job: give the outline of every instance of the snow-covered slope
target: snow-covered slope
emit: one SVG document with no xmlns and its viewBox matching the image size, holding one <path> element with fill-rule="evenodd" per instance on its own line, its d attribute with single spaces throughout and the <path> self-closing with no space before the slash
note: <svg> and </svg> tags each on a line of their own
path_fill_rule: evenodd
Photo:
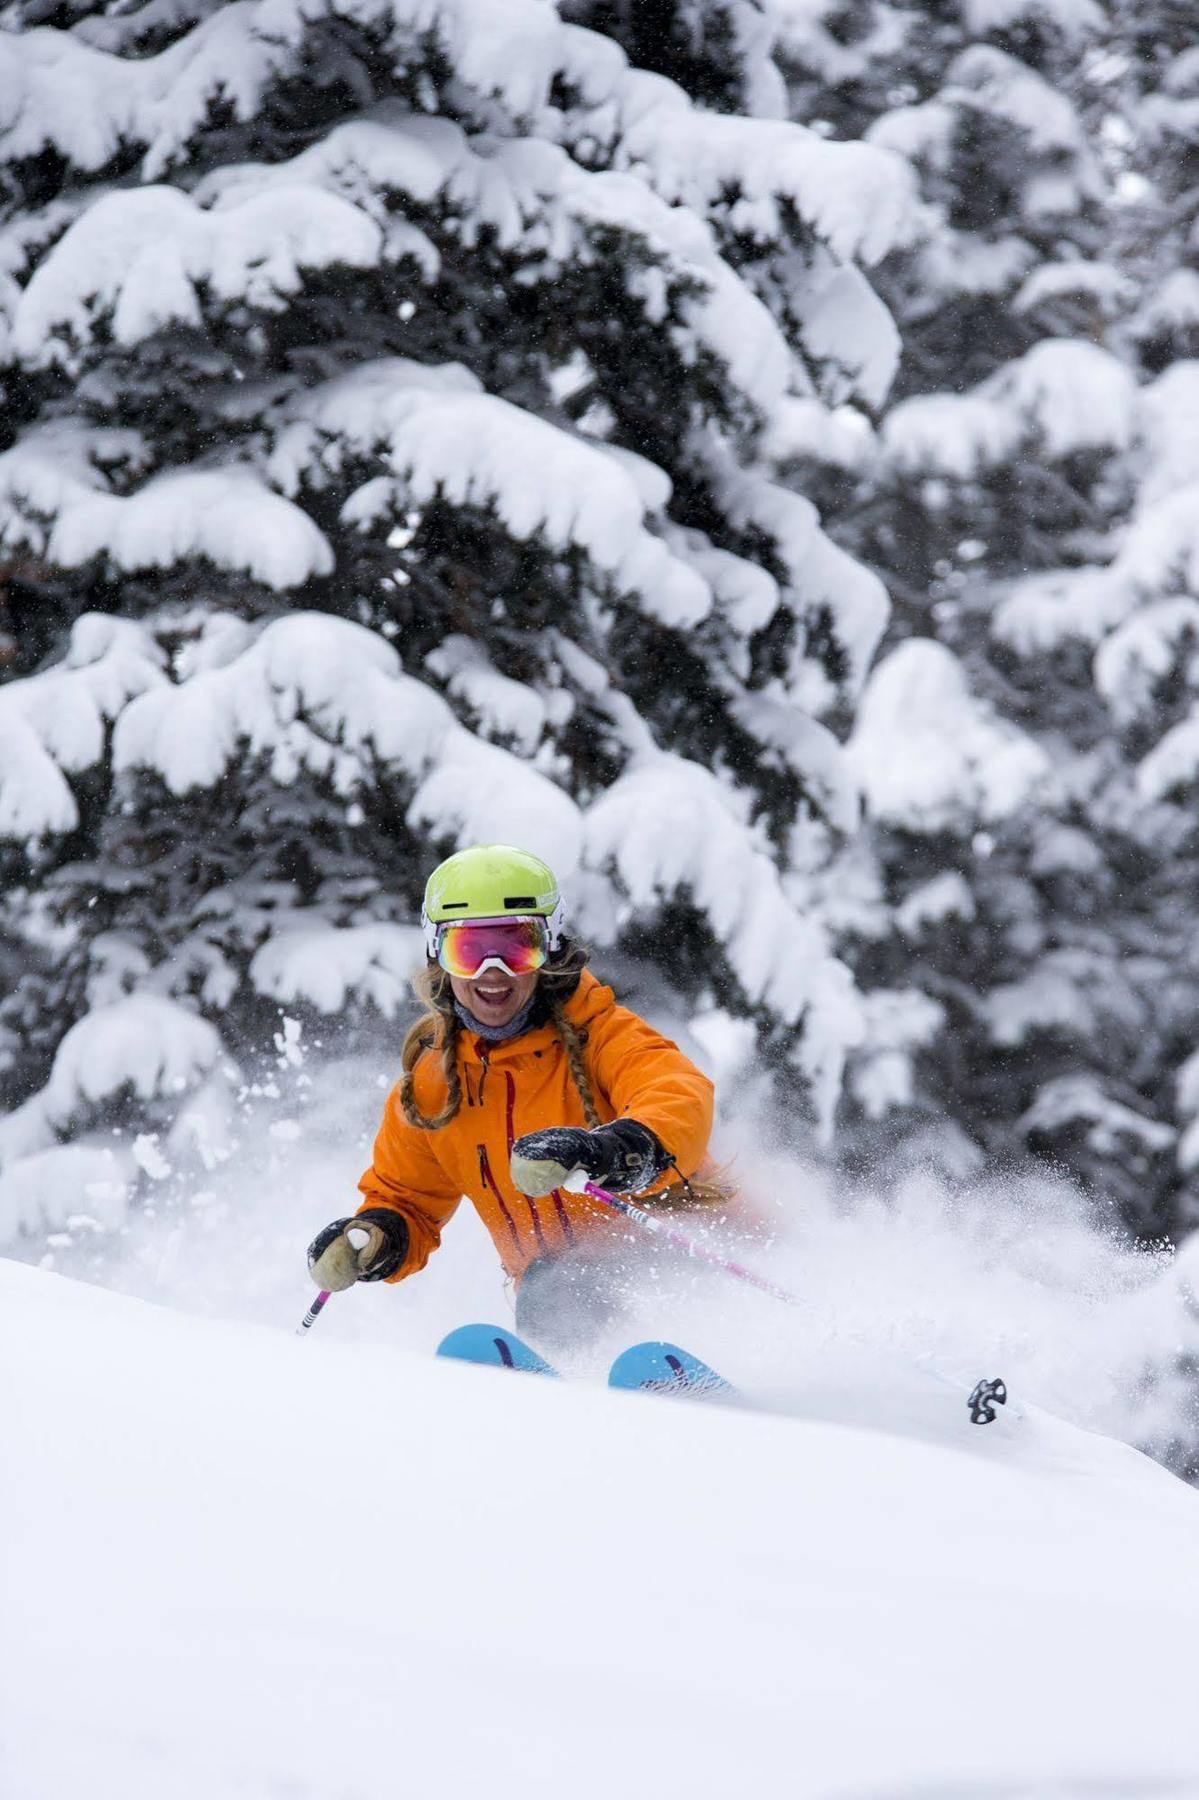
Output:
<svg viewBox="0 0 1199 1800">
<path fill-rule="evenodd" d="M 912 1382 L 897 1432 L 658 1400 L 448 1365 L 404 1352 L 191 1318 L 8 1262 L 0 1265 L 0 1556 L 2 1560 L 0 1789 L 7 1800 L 383 1800 L 383 1796 L 689 1800 L 736 1794 L 870 1798 L 1199 1795 L 1193 1652 L 1199 1637 L 1199 1497 L 1133 1451 L 1030 1410 L 975 1430 L 952 1386 Z"/>
</svg>

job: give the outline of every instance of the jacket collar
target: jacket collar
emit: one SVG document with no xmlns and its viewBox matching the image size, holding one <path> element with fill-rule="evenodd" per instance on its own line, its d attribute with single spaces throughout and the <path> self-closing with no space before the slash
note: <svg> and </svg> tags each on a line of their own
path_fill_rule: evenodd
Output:
<svg viewBox="0 0 1199 1800">
<path fill-rule="evenodd" d="M 477 1065 L 485 1061 L 492 1065 L 538 1054 L 559 1043 L 558 1035 L 552 1024 L 548 1022 L 532 1028 L 509 1040 L 490 1044 L 465 1029 L 458 1035 L 460 1052 L 466 1061 Z M 576 1027 L 586 1027 L 615 1004 L 615 993 L 585 969 L 580 976 L 579 986 L 564 1006 L 566 1017 Z"/>
</svg>

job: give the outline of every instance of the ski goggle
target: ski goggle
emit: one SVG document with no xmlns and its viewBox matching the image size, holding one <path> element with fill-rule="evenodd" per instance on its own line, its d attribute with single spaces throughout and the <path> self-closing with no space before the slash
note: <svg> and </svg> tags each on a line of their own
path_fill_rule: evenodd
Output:
<svg viewBox="0 0 1199 1800">
<path fill-rule="evenodd" d="M 489 966 L 500 966 L 513 976 L 531 974 L 544 966 L 549 950 L 549 934 L 544 920 L 538 917 L 462 921 L 443 926 L 437 935 L 437 961 L 452 976 L 471 980 Z"/>
</svg>

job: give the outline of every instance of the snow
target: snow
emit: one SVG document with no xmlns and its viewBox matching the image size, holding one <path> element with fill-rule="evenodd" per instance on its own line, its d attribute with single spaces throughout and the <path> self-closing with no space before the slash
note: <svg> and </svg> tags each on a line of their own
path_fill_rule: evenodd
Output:
<svg viewBox="0 0 1199 1800">
<path fill-rule="evenodd" d="M 815 507 L 806 497 L 737 464 L 728 455 L 710 460 L 710 474 L 733 524 L 741 530 L 765 532 L 785 570 L 786 590 L 801 618 L 830 622 L 846 659 L 845 697 L 854 697 L 862 684 L 891 612 L 889 597 L 880 577 L 839 547 L 821 528 Z M 802 635 L 796 642 L 784 686 L 791 701 L 813 715 L 823 712 L 835 699 L 823 670 L 808 659 Z"/>
<path fill-rule="evenodd" d="M 839 260 L 875 265 L 892 251 L 915 240 L 922 216 L 911 171 L 899 157 L 868 143 L 828 141 L 800 125 L 722 115 L 691 106 L 676 86 L 659 77 L 632 70 L 624 72 L 619 88 L 569 122 L 572 135 L 585 133 L 589 141 L 611 142 L 620 164 L 646 173 L 655 191 L 671 204 L 683 204 L 727 224 L 728 231 L 761 243 L 787 237 L 786 214 L 791 208 Z"/>
<path fill-rule="evenodd" d="M 1137 493 L 1141 505 L 1164 499 L 1179 489 L 1199 487 L 1199 361 L 1180 358 L 1140 392 L 1141 433 L 1148 453 L 1148 464 Z"/>
<path fill-rule="evenodd" d="M 802 127 L 775 120 L 726 117 L 694 107 L 674 83 L 631 69 L 612 39 L 563 22 L 544 0 L 509 0 L 501 12 L 488 0 L 313 0 L 239 0 L 215 13 L 161 54 L 140 59 L 113 56 L 60 32 L 32 31 L 0 39 L 0 156 L 13 159 L 56 148 L 81 170 L 101 169 L 124 144 L 144 147 L 143 179 L 158 181 L 208 119 L 213 107 L 224 105 L 240 120 L 255 116 L 270 86 L 302 66 L 310 37 L 328 15 L 382 31 L 396 64 L 403 66 L 423 57 L 422 39 L 435 44 L 481 116 L 498 108 L 545 139 L 581 147 L 580 162 L 595 164 L 598 152 L 648 182 L 668 205 L 687 205 L 702 216 L 727 208 L 729 228 L 760 238 L 783 235 L 785 210 L 791 207 L 840 259 L 874 263 L 913 236 L 919 218 L 914 185 L 903 162 L 867 145 L 829 143 Z M 564 112 L 550 98 L 555 87 L 575 98 Z"/>
<path fill-rule="evenodd" d="M 1131 595 L 1162 594 L 1181 587 L 1192 593 L 1199 589 L 1199 480 L 1181 487 L 1143 507 L 1133 520 L 1112 569 L 1113 580 Z"/>
<path fill-rule="evenodd" d="M 945 870 L 907 895 L 896 909 L 895 917 L 900 929 L 905 935 L 915 938 L 930 926 L 937 926 L 952 917 L 968 921 L 974 918 L 976 910 L 973 894 L 965 877 L 958 870 Z"/>
<path fill-rule="evenodd" d="M 255 955 L 250 966 L 250 980 L 257 991 L 286 1005 L 304 1000 L 326 1015 L 340 1015 L 352 999 L 368 1002 L 390 1019 L 409 1001 L 411 975 L 425 965 L 424 936 L 419 928 L 379 923 L 340 928 L 318 924 L 306 928 L 294 926 L 279 930 Z"/>
<path fill-rule="evenodd" d="M 1188 1173 L 1199 1166 L 1199 1049 L 1180 1063 L 1176 1077 L 1177 1111 L 1186 1126 L 1179 1139 L 1177 1157 L 1180 1168 Z"/>
<path fill-rule="evenodd" d="M 181 1096 L 202 1086 L 221 1060 L 222 1048 L 217 1029 L 189 1008 L 157 995 L 143 993 L 94 1008 L 67 1031 L 57 1048 L 47 1086 L 0 1120 L 0 1167 L 52 1147 L 57 1135 L 84 1120 L 98 1106 L 127 1087 L 145 1102 L 167 1096 L 177 1103 Z"/>
<path fill-rule="evenodd" d="M 220 304 L 238 301 L 276 312 L 303 286 L 302 271 L 339 265 L 368 269 L 379 261 L 380 229 L 351 203 L 309 184 L 279 182 L 263 193 L 239 197 L 231 204 L 203 212 L 188 193 L 163 185 L 100 195 L 39 264 L 22 295 L 13 323 L 13 348 L 33 367 L 55 362 L 74 367 L 72 348 L 87 343 L 99 328 L 108 329 L 119 344 L 129 346 L 173 324 L 202 327 L 201 288 Z"/>
<path fill-rule="evenodd" d="M 1036 261 L 1036 254 L 1026 238 L 1010 235 L 992 239 L 975 232 L 944 227 L 919 250 L 918 260 L 921 277 L 936 291 L 950 298 L 962 295 L 1009 296 Z"/>
<path fill-rule="evenodd" d="M 875 439 L 869 420 L 852 406 L 843 405 L 830 409 L 814 398 L 789 397 L 780 403 L 772 415 L 763 439 L 763 451 L 774 463 L 783 464 L 794 458 L 808 458 L 854 473 L 864 470 L 872 456 Z"/>
<path fill-rule="evenodd" d="M 1012 582 L 1005 598 L 996 606 L 992 620 L 992 634 L 1024 656 L 1033 656 L 1073 639 L 1097 645 L 1128 614 L 1133 599 L 1114 582 L 1105 570 L 1087 568 L 1049 571 Z"/>
<path fill-rule="evenodd" d="M 299 612 L 271 623 L 233 660 L 136 700 L 120 715 L 113 744 L 117 768 L 155 770 L 175 794 L 214 784 L 246 754 L 269 756 L 272 778 L 288 786 L 303 768 L 327 778 L 348 798 L 381 767 L 404 773 L 414 786 L 408 819 L 437 837 L 469 842 L 512 839 L 553 858 L 564 874 L 576 864 L 582 832 L 576 807 L 568 796 L 509 752 L 472 736 L 430 687 L 402 672 L 397 654 L 383 639 L 363 627 L 330 616 Z"/>
<path fill-rule="evenodd" d="M 248 206 L 287 208 L 288 196 L 310 193 L 354 214 L 372 235 L 361 246 L 368 265 L 398 227 L 392 254 L 413 250 L 406 209 L 434 209 L 445 218 L 440 228 L 470 249 L 492 236 L 500 249 L 519 254 L 521 282 L 554 282 L 567 267 L 592 260 L 595 234 L 612 230 L 631 240 L 636 252 L 621 259 L 628 290 L 677 344 L 688 363 L 704 352 L 719 358 L 751 405 L 767 412 L 802 374 L 769 311 L 718 253 L 710 228 L 689 209 L 668 205 L 634 175 L 580 169 L 559 145 L 531 139 L 510 140 L 484 133 L 470 136 L 450 119 L 414 115 L 388 104 L 366 118 L 343 125 L 288 163 L 225 168 L 203 180 L 197 191 L 202 202 L 215 197 L 238 221 Z M 664 282 L 680 295 L 664 319 L 661 298 Z M 348 220 L 342 231 L 351 265 L 355 246 Z M 426 237 L 431 275 L 436 273 L 439 252 Z M 681 295 L 683 284 L 698 285 L 698 293 Z"/>
<path fill-rule="evenodd" d="M 973 44 L 953 60 L 945 93 L 965 105 L 993 114 L 1019 129 L 1025 140 L 1028 154 L 1068 154 L 1085 167 L 1088 154 L 1084 126 L 1070 97 L 1052 86 L 1024 61 L 994 46 Z"/>
<path fill-rule="evenodd" d="M 1125 413 L 1129 376 L 1113 381 L 1104 399 L 1103 383 L 1107 354 L 1096 350 L 1098 383 L 1092 382 L 1081 405 L 1060 414 L 1057 430 L 1073 438 L 1076 447 L 1122 449 L 1135 437 L 1143 469 L 1136 507 L 1108 566 L 1042 572 L 1015 583 L 993 614 L 994 635 L 1026 656 L 1071 640 L 1102 646 L 1095 664 L 1098 682 L 1122 718 L 1143 705 L 1150 677 L 1168 667 L 1199 581 L 1199 435 L 1195 424 L 1199 402 L 1199 362 L 1181 359 L 1133 397 L 1132 413 Z M 1076 369 L 1079 383 L 1086 375 L 1085 361 Z M 1069 386 L 1068 369 L 1063 371 L 1062 393 Z"/>
<path fill-rule="evenodd" d="M 1019 444 L 1020 422 L 1012 410 L 981 394 L 959 396 L 941 393 L 914 397 L 896 405 L 886 416 L 880 437 L 885 454 L 899 472 L 937 474 L 959 480 L 968 480 L 1011 457 Z"/>
<path fill-rule="evenodd" d="M 1150 294 L 1134 317 L 1131 328 L 1138 337 L 1151 338 L 1177 330 L 1186 331 L 1199 323 L 1199 271 L 1185 268 L 1172 270 Z"/>
<path fill-rule="evenodd" d="M 776 868 L 747 825 L 735 815 L 731 793 L 709 771 L 666 752 L 635 757 L 626 772 L 591 805 L 586 815 L 586 860 L 592 868 L 613 870 L 637 911 L 650 913 L 677 894 L 689 899 L 706 918 L 749 1002 L 762 1002 L 789 1024 L 805 1019 L 804 1065 L 815 1081 L 819 1114 L 828 1129 L 846 1053 L 862 1036 L 861 1002 L 847 968 L 832 955 L 819 927 L 786 900 Z M 689 821 L 687 833 L 675 829 L 680 815 Z"/>
<path fill-rule="evenodd" d="M 908 472 L 926 471 L 964 480 L 1012 458 L 1023 443 L 1057 460 L 1087 450 L 1126 450 L 1134 434 L 1137 394 L 1134 377 L 1117 357 L 1081 339 L 1044 339 L 1022 357 L 1005 365 L 968 395 L 925 395 L 900 403 L 887 415 L 882 434 L 884 448 L 899 469 Z"/>
<path fill-rule="evenodd" d="M 1096 0 L 961 0 L 960 10 L 970 34 L 980 36 L 995 32 L 1005 32 L 1022 23 L 1054 27 L 1069 39 L 1081 39 L 1104 32 L 1107 22 L 1103 10 Z"/>
<path fill-rule="evenodd" d="M 827 366 L 822 375 L 822 393 L 834 405 L 854 394 L 860 397 L 868 407 L 882 407 L 898 367 L 901 348 L 899 334 L 892 315 L 858 269 L 831 263 L 800 291 L 796 305 L 804 347 L 813 361 Z M 839 374 L 838 381 L 831 378 L 833 370 Z"/>
<path fill-rule="evenodd" d="M 271 491 L 257 473 L 246 465 L 207 470 L 198 468 L 164 472 L 127 497 L 94 493 L 61 512 L 50 541 L 51 554 L 63 567 L 74 568 L 104 555 L 121 570 L 167 569 L 189 559 L 204 557 L 218 569 L 242 572 L 279 592 L 300 587 L 310 578 L 331 574 L 334 562 L 332 549 L 321 531 L 301 509 Z"/>
<path fill-rule="evenodd" d="M 62 422 L 33 429 L 0 456 L 0 542 L 28 546 L 65 568 L 77 568 L 101 556 L 124 571 L 171 567 L 187 558 L 204 557 L 218 569 L 243 572 L 277 590 L 298 586 L 311 577 L 330 573 L 334 557 L 326 539 L 304 511 L 270 490 L 259 474 L 247 465 L 166 469 L 131 492 L 110 492 L 105 468 L 121 465 L 122 487 L 128 470 L 136 467 L 142 443 L 136 434 L 88 430 Z"/>
<path fill-rule="evenodd" d="M 850 837 L 860 823 L 860 799 L 839 740 L 817 720 L 811 719 L 786 700 L 772 697 L 769 688 L 733 700 L 729 708 L 733 717 L 757 742 L 778 754 L 782 761 L 800 777 L 806 793 L 834 829 Z"/>
<path fill-rule="evenodd" d="M 973 822 L 995 822 L 1016 812 L 1032 798 L 1049 772 L 1048 758 L 1039 745 L 970 694 L 964 671 L 950 650 L 932 640 L 908 639 L 880 662 L 867 683 L 846 753 L 872 816 L 914 832 L 967 831 Z"/>
<path fill-rule="evenodd" d="M 680 562 L 648 528 L 642 491 L 623 460 L 483 390 L 481 383 L 460 365 L 430 367 L 398 358 L 372 362 L 296 397 L 279 422 L 270 472 L 283 491 L 294 494 L 306 479 L 319 483 L 323 470 L 337 470 L 348 454 L 381 456 L 396 478 L 376 477 L 346 501 L 342 517 L 365 528 L 390 509 L 402 516 L 409 506 L 441 497 L 451 505 L 493 508 L 507 531 L 520 542 L 538 536 L 556 550 L 580 549 L 649 615 L 679 628 L 696 624 L 711 610 L 712 593 L 692 568 Z"/>
<path fill-rule="evenodd" d="M 80 773 L 98 763 L 105 749 L 106 729 L 131 698 L 163 683 L 162 656 L 147 633 L 134 622 L 89 612 L 74 622 L 66 655 L 59 666 L 0 688 L 0 837 L 30 839 L 73 830 L 78 823 L 78 808 L 66 776 Z"/>
<path fill-rule="evenodd" d="M 1199 687 L 1199 601 L 1186 596 L 1149 604 L 1113 632 L 1100 647 L 1095 658 L 1095 683 L 1118 721 L 1126 725 L 1151 713 L 1157 702 L 1159 687 L 1176 667 L 1189 688 Z"/>
<path fill-rule="evenodd" d="M 82 1229 L 101 1231 L 117 1228 L 123 1219 L 133 1176 L 127 1155 L 108 1146 L 77 1143 L 57 1146 L 15 1160 L 0 1168 L 0 1242 L 11 1243 L 23 1232 L 31 1236 L 64 1229 L 73 1218 L 86 1218 L 88 1222 Z"/>
<path fill-rule="evenodd" d="M 779 1789 L 810 1796 L 944 1792 L 1186 1792 L 1199 1778 L 1190 1706 L 1199 1518 L 1196 1495 L 1133 1452 L 1014 1401 L 993 1427 L 970 1427 L 960 1388 L 891 1370 L 856 1387 L 846 1352 L 826 1352 L 793 1388 L 788 1416 L 675 1403 L 449 1365 L 378 1342 L 346 1343 L 346 1320 L 405 1310 L 394 1291 L 338 1297 L 304 1344 L 282 1330 L 194 1319 L 6 1263 L 0 1270 L 2 1361 L 25 1372 L 2 1391 L 0 1433 L 21 1479 L 1 1489 L 3 1765 L 13 1795 L 88 1793 L 98 1800 L 169 1791 L 174 1800 L 394 1794 L 397 1766 L 414 1792 L 606 1800 L 615 1790 L 708 1797 Z M 979 1699 L 1003 1705 L 1002 1729 L 980 1729 Z"/>
<path fill-rule="evenodd" d="M 891 1109 L 911 1105 L 915 1094 L 913 1054 L 931 1043 L 945 1023 L 944 1007 L 917 990 L 878 989 L 863 993 L 862 1002 L 865 1020 L 865 1037 L 851 1059 L 848 1086 L 868 1119 L 882 1119 Z"/>
<path fill-rule="evenodd" d="M 1062 261 L 1044 263 L 1026 280 L 1014 298 L 1013 305 L 1018 312 L 1031 312 L 1041 305 L 1061 299 L 1071 300 L 1085 297 L 1095 302 L 1104 318 L 1114 318 L 1124 312 L 1136 293 L 1131 279 L 1113 264 L 1079 259 L 1067 259 Z"/>
<path fill-rule="evenodd" d="M 450 634 L 425 659 L 425 665 L 445 686 L 447 693 L 465 709 L 489 738 L 506 742 L 524 756 L 531 755 L 539 743 L 548 717 L 546 701 L 530 687 L 505 676 L 495 669 L 482 646 L 476 640 L 460 634 Z"/>
<path fill-rule="evenodd" d="M 979 1012 L 993 1043 L 1007 1048 L 1021 1045 L 1038 1032 L 1057 1031 L 1073 1041 L 1084 1039 L 1096 1028 L 1095 1008 L 1068 963 L 1057 967 L 1049 956 L 1033 972 L 1018 981 L 994 988 L 982 997 Z"/>
<path fill-rule="evenodd" d="M 1124 450 L 1133 439 L 1137 387 L 1132 372 L 1114 354 L 1084 340 L 1051 338 L 1038 343 L 1022 357 L 1004 367 L 983 386 L 983 391 L 1001 405 L 1010 406 L 1031 426 L 1049 457 L 1059 458 L 1087 450 Z"/>
<path fill-rule="evenodd" d="M 1144 757 L 1137 770 L 1137 790 L 1142 799 L 1152 802 L 1179 795 L 1194 786 L 1199 779 L 1199 707 L 1194 707 L 1184 719 L 1165 733 L 1154 748 Z"/>
<path fill-rule="evenodd" d="M 1033 1105 L 1020 1121 L 1021 1130 L 1027 1134 L 1033 1131 L 1051 1132 L 1082 1123 L 1087 1127 L 1088 1141 L 1098 1154 L 1112 1154 L 1121 1139 L 1129 1140 L 1151 1154 L 1171 1148 L 1175 1139 L 1174 1128 L 1149 1118 L 1112 1098 L 1094 1075 L 1083 1074 L 1059 1077 L 1041 1088 Z"/>
<path fill-rule="evenodd" d="M 786 61 L 818 74 L 824 84 L 833 88 L 867 78 L 875 66 L 901 54 L 912 25 L 912 14 L 890 6 L 874 8 L 860 21 L 855 18 L 856 33 L 850 42 L 842 42 L 837 15 L 841 9 L 841 0 L 771 0 L 771 10 L 776 26 L 779 49 Z"/>
<path fill-rule="evenodd" d="M 867 142 L 905 158 L 915 164 L 925 164 L 931 169 L 941 171 L 948 165 L 956 123 L 954 108 L 941 100 L 934 100 L 915 105 L 905 105 L 882 113 L 870 126 L 865 135 Z"/>
</svg>

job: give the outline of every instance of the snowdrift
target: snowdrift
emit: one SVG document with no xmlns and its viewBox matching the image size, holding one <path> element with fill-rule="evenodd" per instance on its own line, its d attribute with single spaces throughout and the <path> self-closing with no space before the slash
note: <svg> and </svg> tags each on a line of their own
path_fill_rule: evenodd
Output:
<svg viewBox="0 0 1199 1800">
<path fill-rule="evenodd" d="M 1199 1637 L 1199 1497 L 1133 1451 L 1029 1409 L 976 1430 L 951 1384 L 912 1384 L 902 1431 L 608 1393 L 598 1386 L 468 1369 L 397 1351 L 184 1316 L 15 1264 L 0 1262 L 0 1559 L 0 1790 L 8 1800 L 319 1800 L 467 1797 L 815 1796 L 844 1799 L 1199 1795 L 1193 1652 Z"/>
</svg>

